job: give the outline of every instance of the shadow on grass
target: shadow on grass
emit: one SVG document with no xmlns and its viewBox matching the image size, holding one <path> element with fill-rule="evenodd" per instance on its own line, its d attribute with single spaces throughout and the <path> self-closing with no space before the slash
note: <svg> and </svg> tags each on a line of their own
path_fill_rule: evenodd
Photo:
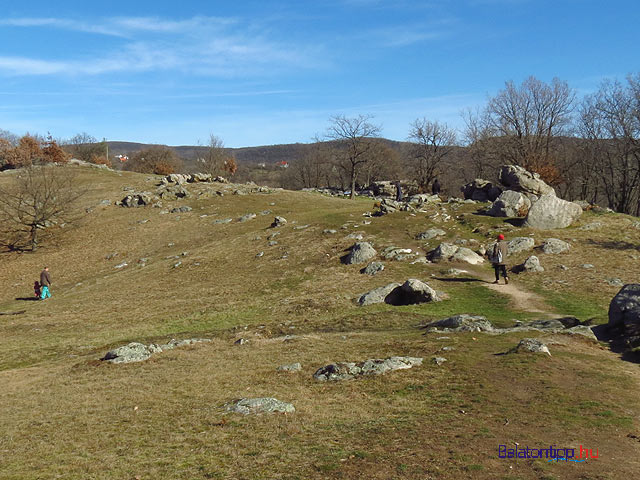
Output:
<svg viewBox="0 0 640 480">
<path fill-rule="evenodd" d="M 633 244 L 629 242 L 623 241 L 599 241 L 591 239 L 588 239 L 587 243 L 601 248 L 617 250 L 636 250 L 640 251 L 640 245 Z"/>
<path fill-rule="evenodd" d="M 38 301 L 41 299 L 39 298 L 34 296 L 32 297 L 19 297 L 15 298 L 15 300 L 22 301 Z"/>
<path fill-rule="evenodd" d="M 18 315 L 23 314 L 27 311 L 25 310 L 20 310 L 22 311 L 8 312 L 0 312 L 0 316 L 7 315 Z"/>
<path fill-rule="evenodd" d="M 475 278 L 470 278 L 466 277 L 460 278 L 458 277 L 454 278 L 438 277 L 434 277 L 434 280 L 445 282 L 462 283 L 478 282 L 485 283 L 492 283 L 487 281 Z"/>
<path fill-rule="evenodd" d="M 612 352 L 620 354 L 622 360 L 637 364 L 640 363 L 640 354 L 636 352 L 631 351 L 622 334 L 618 329 L 612 329 L 606 324 L 602 324 L 591 328 L 593 332 L 599 341 L 608 343 Z"/>
</svg>

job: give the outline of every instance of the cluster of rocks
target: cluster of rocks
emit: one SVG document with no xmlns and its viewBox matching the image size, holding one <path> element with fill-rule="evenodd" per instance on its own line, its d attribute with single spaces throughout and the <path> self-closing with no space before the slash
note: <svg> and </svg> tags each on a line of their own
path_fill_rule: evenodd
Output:
<svg viewBox="0 0 640 480">
<path fill-rule="evenodd" d="M 506 165 L 501 168 L 499 179 L 505 190 L 485 180 L 477 179 L 461 188 L 465 197 L 476 200 L 493 202 L 492 206 L 488 209 L 487 214 L 497 217 L 516 217 L 525 219 L 523 225 L 529 227 L 537 229 L 551 229 L 564 228 L 575 222 L 582 213 L 583 209 L 581 205 L 563 200 L 557 197 L 553 188 L 544 182 L 537 173 L 530 172 L 520 166 L 512 165 Z"/>
<path fill-rule="evenodd" d="M 465 314 L 461 314 L 432 322 L 422 326 L 428 332 L 483 332 L 493 334 L 499 334 L 519 332 L 537 331 L 551 333 L 563 333 L 583 336 L 591 340 L 596 341 L 596 337 L 592 330 L 589 326 L 583 324 L 577 319 L 573 317 L 564 317 L 556 319 L 546 320 L 539 320 L 526 323 L 518 323 L 514 327 L 506 328 L 496 328 L 483 316 L 476 316 Z"/>
<path fill-rule="evenodd" d="M 211 340 L 207 339 L 193 338 L 195 339 L 177 340 L 173 339 L 166 344 L 154 344 L 146 345 L 136 342 L 132 342 L 127 345 L 116 348 L 106 353 L 102 360 L 117 364 L 122 363 L 130 363 L 143 361 L 148 359 L 154 354 L 180 347 L 197 343 L 210 342 Z"/>
<path fill-rule="evenodd" d="M 220 176 L 215 176 L 215 178 L 212 174 L 200 173 L 196 173 L 192 174 L 172 174 L 168 175 L 161 180 L 161 183 L 165 185 L 173 184 L 182 185 L 186 183 L 196 183 L 200 182 L 205 183 L 210 183 L 214 182 L 223 183 L 229 183 L 228 180 Z"/>
<path fill-rule="evenodd" d="M 150 192 L 135 192 L 127 194 L 121 201 L 116 201 L 115 204 L 119 206 L 127 207 L 128 208 L 146 206 L 154 204 L 158 200 L 157 196 Z"/>
<path fill-rule="evenodd" d="M 437 292 L 427 284 L 417 279 L 409 279 L 402 284 L 395 282 L 375 289 L 361 295 L 356 302 L 361 306 L 384 303 L 397 306 L 404 305 L 409 305 L 432 302 L 437 302 L 442 300 L 442 295 Z"/>
<path fill-rule="evenodd" d="M 363 362 L 342 362 L 334 363 L 321 367 L 313 374 L 313 378 L 318 381 L 337 381 L 353 379 L 360 376 L 382 375 L 388 372 L 393 371 L 412 368 L 412 367 L 422 365 L 423 358 L 394 356 L 384 359 L 370 359 Z"/>
</svg>

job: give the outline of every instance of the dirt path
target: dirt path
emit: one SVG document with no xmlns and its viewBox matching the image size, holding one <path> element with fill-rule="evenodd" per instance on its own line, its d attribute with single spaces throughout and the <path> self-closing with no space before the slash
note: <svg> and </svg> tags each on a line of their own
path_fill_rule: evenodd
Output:
<svg viewBox="0 0 640 480">
<path fill-rule="evenodd" d="M 468 269 L 468 271 L 478 278 L 484 281 L 483 286 L 492 290 L 511 297 L 511 306 L 513 309 L 536 313 L 540 313 L 547 317 L 554 317 L 558 315 L 553 312 L 553 307 L 547 305 L 542 297 L 530 291 L 522 290 L 510 277 L 510 283 L 506 286 L 503 279 L 500 280 L 500 284 L 492 284 L 495 279 L 492 272 L 475 269 Z"/>
</svg>

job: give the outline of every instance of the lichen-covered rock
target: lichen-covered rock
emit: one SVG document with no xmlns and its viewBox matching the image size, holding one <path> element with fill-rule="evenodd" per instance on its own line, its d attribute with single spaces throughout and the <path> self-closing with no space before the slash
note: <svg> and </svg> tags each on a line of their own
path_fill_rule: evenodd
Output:
<svg viewBox="0 0 640 480">
<path fill-rule="evenodd" d="M 496 217 L 525 217 L 527 214 L 531 205 L 531 200 L 523 193 L 510 190 L 506 190 L 495 200 L 488 212 L 489 215 Z"/>
<path fill-rule="evenodd" d="M 354 264 L 358 264 L 366 262 L 370 260 L 376 256 L 377 252 L 370 243 L 366 242 L 358 242 L 351 247 L 349 254 L 346 255 L 344 259 L 344 263 L 348 265 Z"/>
<path fill-rule="evenodd" d="M 151 357 L 153 352 L 146 345 L 135 342 L 128 343 L 129 344 L 109 351 L 102 359 L 110 362 L 111 363 L 130 363 L 144 361 Z"/>
<path fill-rule="evenodd" d="M 359 297 L 358 302 L 360 306 L 365 306 L 373 304 L 384 303 L 388 303 L 387 299 L 395 290 L 402 285 L 399 283 L 391 283 L 381 287 L 379 287 L 364 294 Z"/>
<path fill-rule="evenodd" d="M 295 413 L 295 407 L 290 403 L 283 402 L 275 398 L 267 397 L 262 397 L 260 398 L 244 398 L 236 400 L 224 406 L 228 412 L 238 413 L 246 415 L 252 414 L 273 413 Z"/>
<path fill-rule="evenodd" d="M 640 347 L 640 284 L 628 284 L 621 289 L 611 301 L 608 314 L 609 318 L 608 326 L 620 329 L 626 343 L 629 348 L 635 348 Z"/>
<path fill-rule="evenodd" d="M 525 338 L 520 341 L 518 345 L 509 351 L 508 353 L 545 353 L 551 356 L 551 354 L 546 344 L 537 339 L 531 338 Z"/>
<path fill-rule="evenodd" d="M 542 245 L 542 249 L 545 254 L 557 254 L 569 251 L 570 248 L 570 244 L 564 241 L 554 238 L 548 238 Z"/>
<path fill-rule="evenodd" d="M 479 255 L 468 248 L 446 243 L 441 243 L 439 246 L 428 254 L 428 259 L 433 262 L 437 262 L 445 260 L 464 262 L 475 265 L 483 263 L 484 259 Z"/>
<path fill-rule="evenodd" d="M 551 229 L 566 228 L 576 221 L 582 213 L 582 208 L 578 205 L 558 198 L 554 195 L 547 194 L 540 197 L 531 207 L 525 220 L 524 225 L 531 228 L 547 230 Z"/>
<path fill-rule="evenodd" d="M 513 255 L 521 252 L 530 250 L 534 248 L 535 242 L 533 238 L 529 237 L 516 237 L 508 242 L 508 255 Z"/>
<path fill-rule="evenodd" d="M 466 314 L 460 314 L 454 316 L 432 322 L 424 326 L 427 330 L 470 332 L 490 332 L 494 330 L 492 324 L 483 316 L 474 316 Z"/>
<path fill-rule="evenodd" d="M 416 239 L 421 240 L 429 240 L 437 237 L 446 235 L 446 231 L 436 228 L 431 228 L 426 231 L 421 233 L 416 236 Z"/>
<path fill-rule="evenodd" d="M 338 381 L 352 379 L 358 376 L 380 375 L 392 371 L 411 368 L 422 364 L 423 359 L 415 357 L 400 357 L 396 356 L 385 359 L 370 359 L 363 362 L 343 362 L 333 363 L 320 368 L 314 373 L 313 378 L 318 381 Z"/>
<path fill-rule="evenodd" d="M 361 271 L 362 274 L 370 275 L 372 276 L 384 270 L 384 264 L 380 262 L 371 262 L 364 268 Z"/>
<path fill-rule="evenodd" d="M 506 187 L 510 190 L 534 194 L 539 196 L 544 195 L 551 195 L 555 196 L 555 192 L 553 188 L 545 183 L 541 178 L 539 174 L 530 172 L 520 166 L 512 165 L 506 165 L 501 168 L 499 180 Z"/>
<path fill-rule="evenodd" d="M 541 265 L 539 260 L 537 256 L 529 256 L 522 264 L 514 266 L 512 270 L 517 273 L 526 272 L 533 272 L 531 273 L 539 272 L 543 272 L 544 268 Z"/>
</svg>

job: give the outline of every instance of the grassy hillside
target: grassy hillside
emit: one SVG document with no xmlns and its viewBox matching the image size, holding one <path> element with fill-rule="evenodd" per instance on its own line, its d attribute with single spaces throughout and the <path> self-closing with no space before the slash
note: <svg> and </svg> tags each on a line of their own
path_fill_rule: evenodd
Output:
<svg viewBox="0 0 640 480">
<path fill-rule="evenodd" d="M 571 315 L 597 323 L 605 322 L 608 303 L 618 289 L 604 281 L 612 277 L 636 282 L 640 233 L 626 216 L 585 214 L 578 225 L 561 231 L 544 232 L 516 229 L 502 220 L 476 214 L 480 205 L 431 206 L 416 215 L 406 212 L 371 218 L 362 215 L 374 209 L 370 199 L 346 200 L 301 192 L 278 190 L 234 196 L 235 185 L 189 185 L 190 197 L 154 207 L 128 209 L 99 202 L 121 200 L 125 187 L 154 192 L 159 177 L 78 167 L 78 181 L 90 188 L 82 203 L 87 212 L 76 225 L 61 227 L 37 253 L 0 253 L 0 313 L 20 313 L 0 316 L 0 446 L 1 478 L 130 479 L 262 478 L 551 479 L 629 479 L 640 470 L 638 368 L 600 345 L 566 335 L 515 333 L 496 336 L 479 333 L 425 334 L 417 325 L 459 313 L 484 315 L 497 326 L 510 326 L 516 321 Z M 489 287 L 490 267 L 384 261 L 386 269 L 374 277 L 359 274 L 360 266 L 345 266 L 339 260 L 354 240 L 346 236 L 358 232 L 380 252 L 389 245 L 426 252 L 444 240 L 488 243 L 499 230 L 509 237 L 534 235 L 537 245 L 550 236 L 571 242 L 570 253 L 539 256 L 546 273 L 512 275 L 512 284 L 525 298 L 524 303 L 502 289 Z M 395 355 L 425 357 L 423 366 L 370 378 L 328 384 L 315 382 L 311 375 L 321 366 L 337 361 L 358 361 Z M 353 299 L 374 287 L 418 277 L 448 296 L 443 302 L 422 305 L 357 307 Z M 581 464 L 498 458 L 498 445 L 599 448 L 600 458 Z M 110 349 L 133 341 L 148 344 L 197 337 L 213 341 L 160 353 L 141 363 L 113 365 L 99 360 Z M 274 397 L 295 404 L 294 414 L 250 416 L 224 413 L 223 404 L 239 397 Z M 530 335 L 549 341 L 552 356 L 500 355 Z M 45 302 L 30 301 L 32 286 L 44 264 L 51 268 L 53 297 Z M 420 242 L 415 235 L 433 226 L 447 230 L 445 239 Z M 276 366 L 300 361 L 301 373 L 278 373 Z M 470 273 L 456 279 L 444 272 L 454 265 Z M 268 228 L 277 214 L 289 221 L 278 229 Z M 184 204 L 193 208 L 189 213 L 165 213 Z M 430 362 L 436 354 L 449 360 L 440 367 Z M 242 223 L 237 219 L 250 212 L 257 216 Z M 513 263 L 524 260 L 531 252 L 508 259 Z M 16 173 L 0 173 L 0 183 Z M 238 338 L 249 340 L 243 345 L 233 345 Z M 599 221 L 595 230 L 581 228 Z"/>
</svg>

